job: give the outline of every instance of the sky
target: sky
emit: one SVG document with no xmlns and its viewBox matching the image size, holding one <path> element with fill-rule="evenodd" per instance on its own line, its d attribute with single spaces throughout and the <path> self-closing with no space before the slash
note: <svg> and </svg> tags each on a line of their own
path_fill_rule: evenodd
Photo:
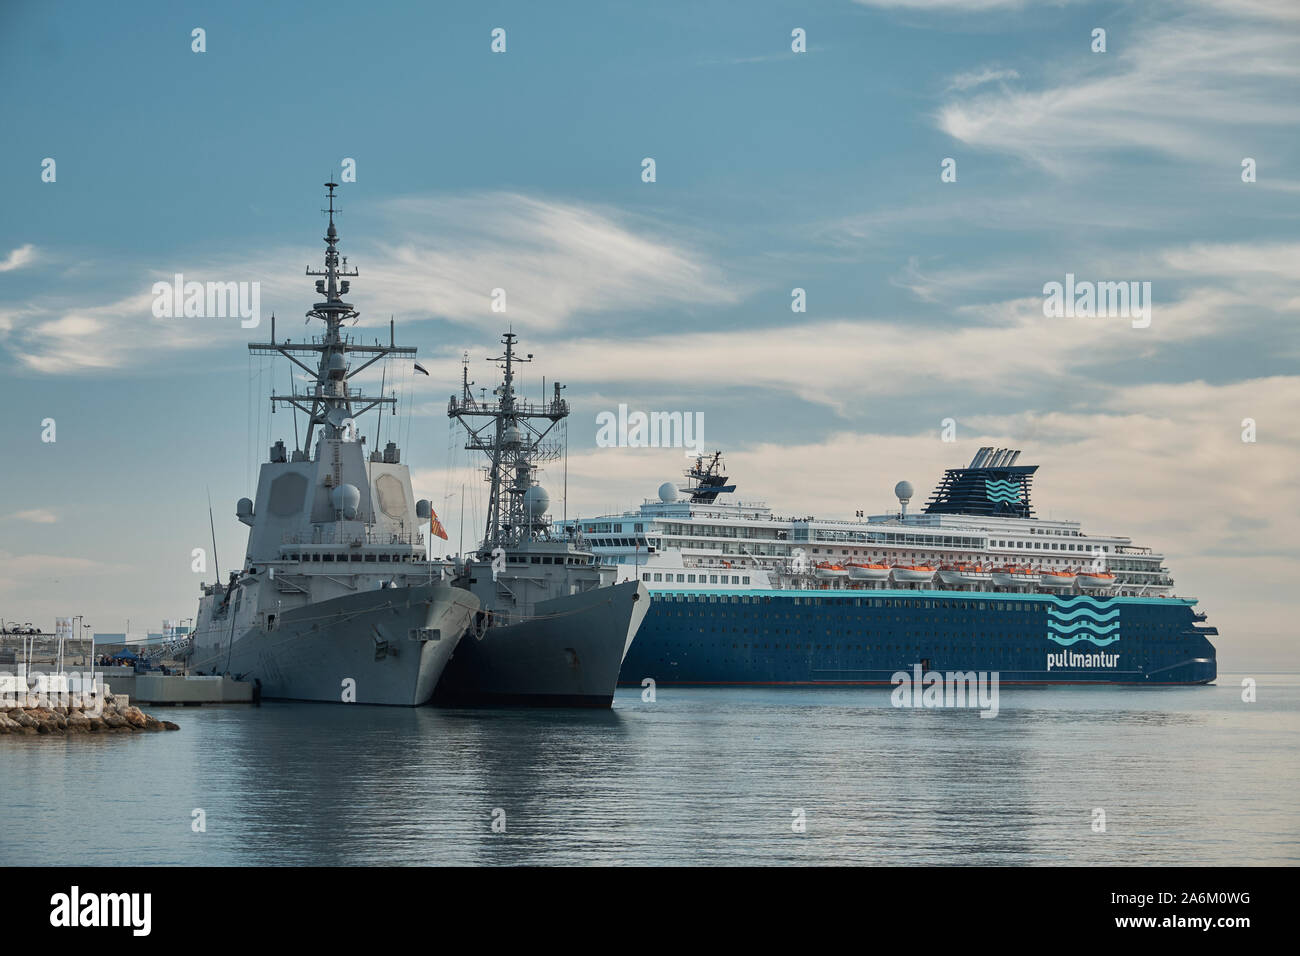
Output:
<svg viewBox="0 0 1300 956">
<path fill-rule="evenodd" d="M 466 352 L 478 386 L 491 384 L 500 333 L 510 326 L 535 358 L 523 377 L 528 396 L 559 379 L 571 404 L 568 468 L 545 473 L 552 500 L 571 517 L 633 508 L 689 464 L 682 450 L 597 447 L 597 414 L 618 409 L 701 413 L 706 446 L 724 450 L 741 499 L 766 501 L 777 513 L 837 517 L 888 510 L 895 481 L 909 479 L 923 502 L 942 473 L 987 444 L 1017 448 L 1036 465 L 1036 511 L 1164 552 L 1181 594 L 1197 597 L 1219 630 L 1220 671 L 1297 670 L 1294 593 L 1300 574 L 1300 368 L 1300 5 L 1288 0 L 1075 3 L 1022 0 L 816 0 L 800 3 L 533 4 L 49 3 L 0 3 L 0 76 L 8 93 L 0 176 L 0 357 L 3 367 L 0 617 L 52 626 L 55 615 L 80 615 L 99 632 L 143 630 L 195 614 L 202 575 L 190 569 L 193 548 L 210 548 L 209 494 L 222 568 L 241 563 L 246 530 L 233 516 L 272 440 L 292 437 L 293 416 L 268 413 L 267 392 L 289 386 L 289 369 L 247 355 L 276 312 L 278 338 L 315 332 L 298 319 L 316 298 L 304 268 L 322 266 L 324 183 L 354 160 L 356 178 L 339 186 L 341 250 L 360 271 L 349 297 L 362 313 L 357 331 L 417 346 L 428 379 L 396 365 L 380 384 L 400 393 L 380 439 L 400 441 L 418 496 L 432 499 L 457 546 L 463 496 L 467 544 L 480 533 L 486 491 L 445 414 Z M 247 330 L 235 318 L 155 318 L 152 285 L 179 273 L 194 281 L 260 282 L 262 326 Z M 1044 285 L 1067 277 L 1096 282 L 1150 282 L 1151 320 L 1044 314 Z M 493 312 L 493 289 L 506 290 L 506 312 Z"/>
</svg>

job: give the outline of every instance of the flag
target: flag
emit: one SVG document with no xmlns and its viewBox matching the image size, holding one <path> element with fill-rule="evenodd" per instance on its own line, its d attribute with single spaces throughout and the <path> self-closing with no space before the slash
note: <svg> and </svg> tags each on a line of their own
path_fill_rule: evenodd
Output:
<svg viewBox="0 0 1300 956">
<path fill-rule="evenodd" d="M 421 366 L 418 362 L 414 363 L 414 369 L 419 372 L 427 376 L 430 376 L 426 369 Z"/>
<path fill-rule="evenodd" d="M 435 511 L 431 507 L 430 530 L 431 536 L 436 536 L 448 541 L 448 534 L 438 518 Z"/>
</svg>

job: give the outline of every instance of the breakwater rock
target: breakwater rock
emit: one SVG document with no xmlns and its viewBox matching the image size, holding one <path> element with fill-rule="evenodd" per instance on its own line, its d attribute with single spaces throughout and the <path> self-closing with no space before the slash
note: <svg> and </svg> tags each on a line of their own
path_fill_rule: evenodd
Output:
<svg viewBox="0 0 1300 956">
<path fill-rule="evenodd" d="M 178 725 L 170 721 L 161 721 L 145 713 L 124 699 L 120 701 L 111 694 L 106 696 L 100 706 L 64 706 L 38 700 L 25 702 L 35 706 L 22 706 L 7 702 L 0 706 L 0 734 L 65 736 L 94 733 L 129 733 L 171 730 L 179 730 Z"/>
</svg>

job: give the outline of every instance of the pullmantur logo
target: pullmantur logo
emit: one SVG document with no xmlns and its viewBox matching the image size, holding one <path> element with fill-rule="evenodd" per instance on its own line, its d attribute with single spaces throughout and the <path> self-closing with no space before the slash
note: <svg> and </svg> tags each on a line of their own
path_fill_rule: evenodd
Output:
<svg viewBox="0 0 1300 956">
<path fill-rule="evenodd" d="M 151 893 L 81 893 L 78 886 L 73 885 L 68 893 L 56 893 L 51 898 L 50 925 L 61 928 L 94 927 L 131 927 L 134 936 L 149 936 L 151 929 Z"/>
<path fill-rule="evenodd" d="M 994 502 L 1015 503 L 1021 501 L 1020 490 L 1020 485 L 1016 482 L 1009 480 L 1000 480 L 986 479 L 985 483 L 987 499 Z"/>
<path fill-rule="evenodd" d="M 1119 640 L 1120 608 L 1109 599 L 1103 601 L 1084 595 L 1071 598 L 1052 597 L 1048 610 L 1048 639 L 1062 646 L 1069 647 L 1081 641 L 1087 641 L 1098 647 L 1105 647 Z"/>
</svg>

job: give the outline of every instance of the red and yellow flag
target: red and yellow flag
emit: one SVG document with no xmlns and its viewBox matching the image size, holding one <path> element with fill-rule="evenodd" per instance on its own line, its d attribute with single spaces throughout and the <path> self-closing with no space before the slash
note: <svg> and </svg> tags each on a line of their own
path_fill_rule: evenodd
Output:
<svg viewBox="0 0 1300 956">
<path fill-rule="evenodd" d="M 435 511 L 431 507 L 430 532 L 431 536 L 436 536 L 448 541 L 448 535 L 445 529 L 441 523 Z"/>
</svg>

